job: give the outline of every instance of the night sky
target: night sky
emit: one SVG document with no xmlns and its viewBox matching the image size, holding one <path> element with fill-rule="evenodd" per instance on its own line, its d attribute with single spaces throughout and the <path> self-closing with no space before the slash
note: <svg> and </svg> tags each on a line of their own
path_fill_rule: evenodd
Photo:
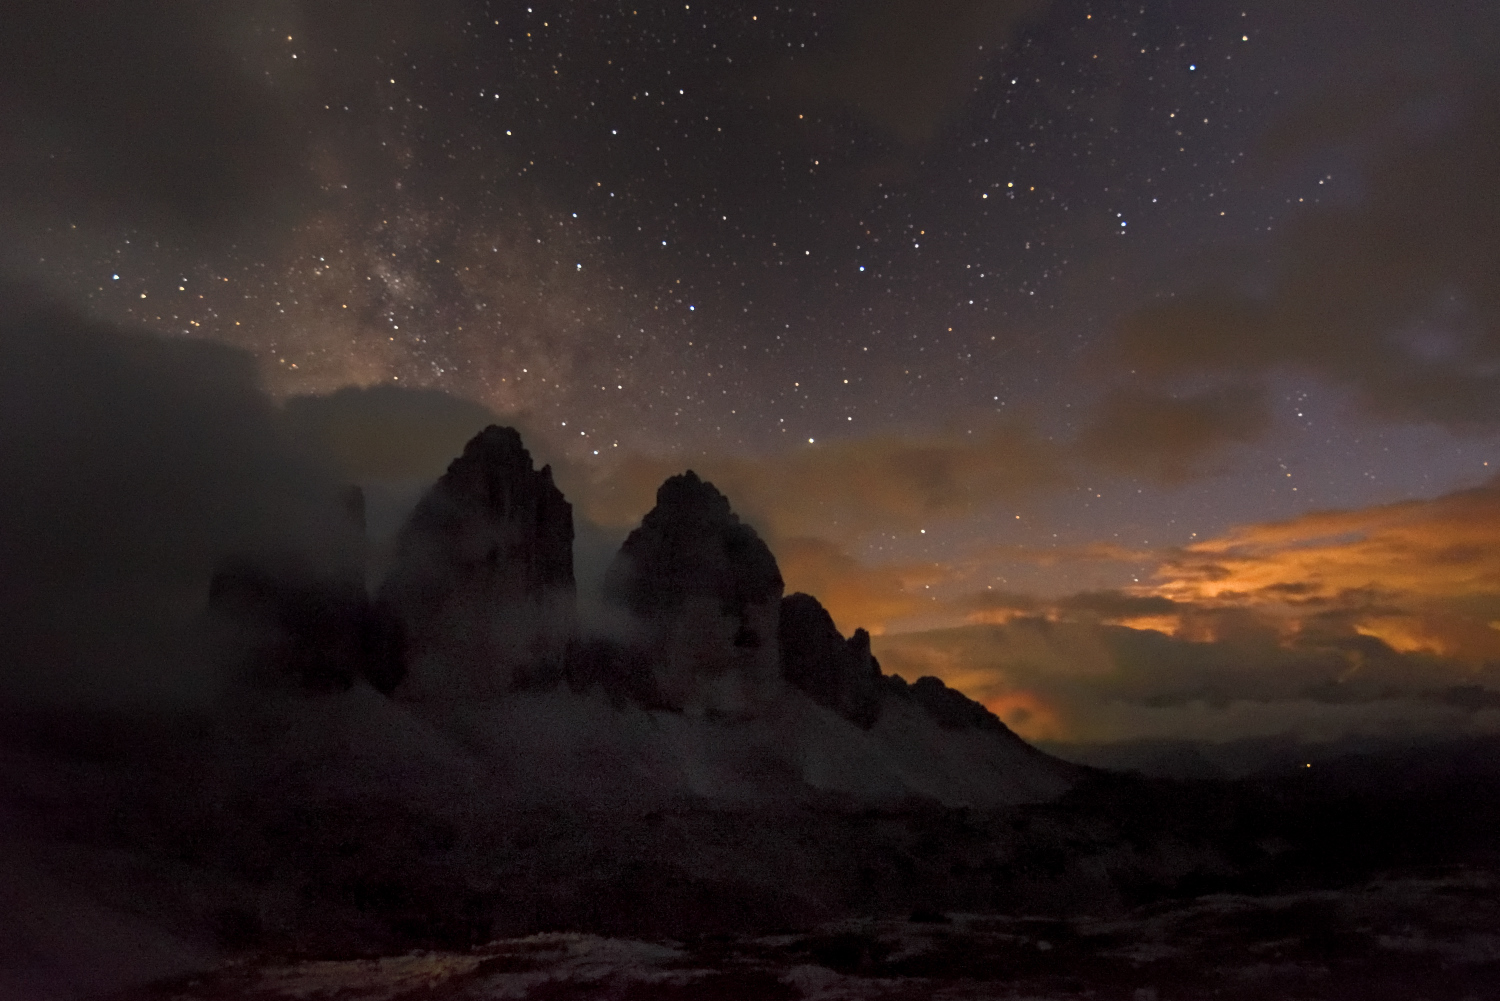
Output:
<svg viewBox="0 0 1500 1001">
<path fill-rule="evenodd" d="M 956 0 L 811 0 L 806 4 L 282 0 L 68 5 L 12 0 L 0 46 L 0 266 L 6 278 L 100 324 L 240 348 L 285 414 L 382 413 L 391 453 L 345 447 L 345 472 L 371 486 L 436 474 L 455 441 L 414 444 L 390 425 L 427 408 L 474 432 L 490 416 L 520 426 L 578 506 L 582 537 L 615 539 L 645 512 L 660 478 L 690 466 L 717 482 L 773 545 L 790 587 L 819 593 L 842 627 L 870 626 L 887 670 L 940 674 L 989 704 L 1025 735 L 1078 740 L 1500 726 L 1500 280 L 1500 14 L 1491 3 Z"/>
</svg>

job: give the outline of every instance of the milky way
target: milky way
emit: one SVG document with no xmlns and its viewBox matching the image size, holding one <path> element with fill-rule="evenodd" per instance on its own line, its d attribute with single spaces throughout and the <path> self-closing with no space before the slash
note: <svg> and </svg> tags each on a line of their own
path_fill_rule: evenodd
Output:
<svg viewBox="0 0 1500 1001">
<path fill-rule="evenodd" d="M 263 6 L 223 19 L 165 9 L 143 13 L 142 47 L 141 89 L 113 112 L 146 119 L 147 142 L 221 145 L 201 151 L 152 151 L 180 171 L 200 169 L 204 214 L 163 225 L 161 206 L 120 198 L 106 207 L 68 205 L 31 237 L 38 270 L 107 316 L 249 346 L 282 393 L 388 380 L 445 388 L 504 410 L 527 409 L 578 425 L 599 441 L 736 450 L 952 420 L 1042 400 L 1059 432 L 1100 387 L 1079 380 L 1074 360 L 1143 296 L 1179 292 L 1188 280 L 1160 273 L 1269 233 L 1295 210 L 1354 184 L 1348 173 L 1303 167 L 1270 177 L 1246 165 L 1275 117 L 1305 100 L 1318 72 L 1304 59 L 1285 67 L 1298 23 L 1282 14 L 1217 7 L 948 2 L 863 8 L 664 4 L 448 4 L 423 13 Z M 236 151 L 193 118 L 220 113 L 215 86 L 252 108 L 277 153 L 221 179 Z M 116 149 L 81 134 L 43 151 L 94 187 Z M 157 71 L 180 47 L 194 51 L 202 71 L 184 82 Z M 153 91 L 178 82 L 209 88 L 205 108 Z M 129 123 L 115 144 L 135 142 Z"/>
<path fill-rule="evenodd" d="M 850 568 L 926 594 L 1143 587 L 1165 548 L 1195 545 L 1235 524 L 1440 494 L 1486 481 L 1500 457 L 1500 303 L 1493 295 L 1500 104 L 1494 70 L 1500 21 L 1486 3 L 1446 4 L 1440 15 L 1392 2 L 1296 9 L 1284 4 L 958 0 L 786 4 L 573 2 L 205 5 L 165 0 L 121 10 L 60 11 L 55 4 L 16 3 L 0 72 L 11 122 L 1 160 L 4 271 L 110 323 L 227 342 L 251 353 L 279 398 L 373 384 L 440 389 L 527 425 L 544 451 L 606 480 L 643 455 L 651 476 L 690 463 L 714 471 L 789 554 L 835 544 Z M 638 489 L 619 518 L 639 517 Z"/>
</svg>

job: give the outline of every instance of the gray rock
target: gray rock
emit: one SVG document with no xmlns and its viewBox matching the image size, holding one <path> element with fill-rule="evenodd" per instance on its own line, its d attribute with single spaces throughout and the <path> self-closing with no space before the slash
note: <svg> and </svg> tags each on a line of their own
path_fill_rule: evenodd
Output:
<svg viewBox="0 0 1500 1001">
<path fill-rule="evenodd" d="M 515 429 L 490 426 L 474 438 L 420 502 L 400 534 L 392 569 L 379 591 L 379 604 L 401 622 L 408 675 L 401 694 L 419 698 L 493 697 L 518 687 L 552 683 L 562 676 L 576 616 L 572 552 L 572 509 L 552 480 L 550 465 L 538 471 Z"/>
<path fill-rule="evenodd" d="M 605 577 L 605 599 L 631 613 L 640 628 L 635 645 L 649 652 L 657 688 L 665 704 L 678 708 L 736 713 L 749 712 L 780 680 L 778 625 L 783 581 L 773 554 L 752 528 L 741 522 L 722 493 L 691 471 L 668 479 L 658 490 L 656 505 L 628 537 Z"/>
<path fill-rule="evenodd" d="M 880 668 L 870 651 L 869 634 L 859 628 L 847 641 L 838 630 L 829 614 L 813 596 L 797 593 L 781 599 L 779 633 L 782 677 L 824 706 L 840 714 L 863 729 L 869 729 L 878 719 L 880 708 Z"/>
</svg>

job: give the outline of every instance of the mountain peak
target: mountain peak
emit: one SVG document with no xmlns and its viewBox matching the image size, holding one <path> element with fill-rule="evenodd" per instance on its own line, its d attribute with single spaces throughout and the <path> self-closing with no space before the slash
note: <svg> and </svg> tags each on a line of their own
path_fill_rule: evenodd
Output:
<svg viewBox="0 0 1500 1001">
<path fill-rule="evenodd" d="M 656 496 L 656 510 L 677 517 L 692 517 L 704 520 L 738 523 L 739 519 L 733 512 L 728 498 L 711 483 L 702 479 L 691 469 L 681 474 L 670 477 L 659 487 Z"/>
<path fill-rule="evenodd" d="M 721 601 L 726 613 L 742 611 L 746 604 L 780 599 L 784 584 L 774 556 L 752 527 L 743 523 L 733 511 L 727 497 L 691 470 L 667 479 L 657 491 L 657 503 L 625 541 L 609 579 L 613 599 L 640 615 L 678 606 L 693 597 L 713 596 Z"/>
<path fill-rule="evenodd" d="M 752 527 L 741 522 L 725 496 L 712 484 L 689 471 L 666 480 L 657 491 L 657 504 L 625 541 L 606 577 L 606 599 L 632 613 L 644 628 L 643 641 L 657 652 L 656 680 L 668 703 L 682 708 L 694 703 L 725 710 L 746 710 L 760 697 L 752 693 L 777 683 L 779 672 L 777 617 L 784 584 L 774 556 Z"/>
<path fill-rule="evenodd" d="M 575 585 L 572 562 L 573 510 L 552 479 L 550 465 L 537 470 L 516 429 L 491 425 L 475 436 L 422 499 L 401 533 L 393 569 L 381 589 L 381 603 L 397 611 L 405 626 L 411 679 L 426 691 L 454 693 L 466 690 L 493 694 L 559 673 L 573 626 Z"/>
<path fill-rule="evenodd" d="M 461 510 L 487 509 L 500 518 L 509 518 L 516 504 L 545 497 L 550 504 L 559 504 L 569 512 L 569 539 L 571 543 L 571 507 L 553 483 L 550 465 L 535 469 L 532 457 L 515 428 L 490 425 L 472 438 L 418 507 L 413 520 L 448 521 Z"/>
<path fill-rule="evenodd" d="M 840 634 L 831 616 L 816 598 L 801 592 L 781 599 L 779 630 L 783 677 L 818 703 L 838 713 L 863 729 L 871 729 L 880 713 L 881 675 L 878 663 L 871 654 L 868 632 L 860 628 L 847 640 Z"/>
</svg>

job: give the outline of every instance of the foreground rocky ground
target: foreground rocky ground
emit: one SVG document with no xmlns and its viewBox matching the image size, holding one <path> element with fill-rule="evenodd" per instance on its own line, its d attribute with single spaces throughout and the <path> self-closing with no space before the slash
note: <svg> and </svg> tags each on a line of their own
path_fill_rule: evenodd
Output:
<svg viewBox="0 0 1500 1001">
<path fill-rule="evenodd" d="M 1500 995 L 1500 746 L 1487 740 L 1330 762 L 1236 782 L 1178 782 L 1096 772 L 1056 802 L 982 811 L 913 803 L 876 808 L 823 798 L 783 804 L 619 804 L 587 810 L 542 804 L 487 804 L 481 817 L 464 814 L 476 804 L 444 795 L 442 804 L 371 798 L 365 786 L 313 795 L 290 774 L 240 762 L 260 778 L 247 784 L 190 781 L 171 763 L 187 748 L 213 747 L 162 731 L 172 755 L 146 769 L 133 736 L 125 768 L 102 753 L 0 755 L 0 822 L 0 999 L 419 998 L 1138 997 L 1311 998 L 1482 998 Z M 195 753 L 191 773 L 217 774 Z"/>
<path fill-rule="evenodd" d="M 1500 996 L 1500 881 L 1492 871 L 1467 868 L 1371 881 L 1358 888 L 1257 897 L 1217 894 L 1145 907 L 1112 919 L 917 913 L 904 920 L 855 919 L 828 924 L 810 933 L 656 941 L 560 933 L 499 940 L 466 952 L 418 951 L 396 956 L 286 962 L 270 958 L 242 960 L 211 973 L 118 996 L 118 1001 L 207 1001 L 211 999 L 531 999 L 819 999 L 873 999 L 1086 998 L 1166 1001 L 1173 998 L 1276 999 L 1478 999 Z"/>
</svg>

